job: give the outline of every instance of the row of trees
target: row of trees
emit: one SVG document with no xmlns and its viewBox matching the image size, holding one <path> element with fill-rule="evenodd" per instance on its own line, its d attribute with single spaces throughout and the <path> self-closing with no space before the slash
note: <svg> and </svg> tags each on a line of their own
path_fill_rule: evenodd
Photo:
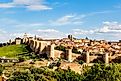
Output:
<svg viewBox="0 0 121 81">
<path fill-rule="evenodd" d="M 8 45 L 7 43 L 0 43 L 0 47 L 2 47 Z"/>
<path fill-rule="evenodd" d="M 63 70 L 59 68 L 54 71 L 51 71 L 46 68 L 34 68 L 32 67 L 27 70 L 23 71 L 17 71 L 12 74 L 8 81 L 121 81 L 121 67 L 120 69 L 121 65 L 119 64 L 112 64 L 108 65 L 100 64 L 96 64 L 90 68 L 86 69 L 84 73 L 80 75 L 81 74 L 76 73 L 69 68 L 67 69 L 69 70 Z"/>
<path fill-rule="evenodd" d="M 78 74 L 73 71 L 69 70 L 71 69 L 65 70 L 63 70 L 59 68 L 54 71 L 51 71 L 46 68 L 35 68 L 31 67 L 31 68 L 25 71 L 20 71 L 22 72 L 18 71 L 14 72 L 10 78 L 9 77 L 8 81 L 81 81 L 82 79 L 81 75 Z"/>
<path fill-rule="evenodd" d="M 15 42 L 10 43 L 6 42 L 8 43 L 0 43 L 0 47 L 11 45 L 15 45 Z"/>
<path fill-rule="evenodd" d="M 103 65 L 99 64 L 97 64 L 93 66 L 92 65 L 91 69 L 84 73 L 84 76 L 83 81 L 121 81 L 121 67 L 120 69 L 121 65 L 119 64 L 115 64 L 105 65 L 101 64 Z"/>
</svg>

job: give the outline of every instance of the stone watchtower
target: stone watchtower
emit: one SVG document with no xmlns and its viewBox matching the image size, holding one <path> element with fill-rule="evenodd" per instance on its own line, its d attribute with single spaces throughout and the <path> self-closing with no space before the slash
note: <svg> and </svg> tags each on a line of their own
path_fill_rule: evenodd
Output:
<svg viewBox="0 0 121 81">
<path fill-rule="evenodd" d="M 36 40 L 35 52 L 37 52 L 35 53 L 39 52 L 40 43 L 41 42 Z"/>
<path fill-rule="evenodd" d="M 53 42 L 50 46 L 50 58 L 53 58 L 54 60 L 55 56 L 54 51 L 55 45 Z"/>
<path fill-rule="evenodd" d="M 25 33 L 23 37 L 23 43 L 26 43 L 27 41 L 27 34 Z"/>
<path fill-rule="evenodd" d="M 72 35 L 68 35 L 68 40 L 69 38 L 72 42 L 73 39 L 73 36 Z"/>
<path fill-rule="evenodd" d="M 90 58 L 90 52 L 88 50 L 86 53 L 86 63 L 89 63 L 90 61 L 89 56 Z"/>
<path fill-rule="evenodd" d="M 15 41 L 16 46 L 17 44 L 21 44 L 22 40 L 21 38 L 16 38 Z"/>
<path fill-rule="evenodd" d="M 72 47 L 69 47 L 68 45 L 67 50 L 67 58 L 69 62 L 72 62 Z"/>
<path fill-rule="evenodd" d="M 105 55 L 104 60 L 106 64 L 109 63 L 108 53 L 105 53 Z"/>
</svg>

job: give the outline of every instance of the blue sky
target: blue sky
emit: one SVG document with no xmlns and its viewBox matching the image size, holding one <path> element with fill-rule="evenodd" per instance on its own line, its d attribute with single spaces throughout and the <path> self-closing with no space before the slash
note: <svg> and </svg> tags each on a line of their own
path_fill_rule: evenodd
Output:
<svg viewBox="0 0 121 81">
<path fill-rule="evenodd" d="M 121 39 L 120 34 L 121 36 L 121 0 L 0 0 L 0 42 L 3 42 L 11 38 L 22 36 L 25 32 L 29 34 L 30 36 L 34 36 L 35 34 L 39 37 L 46 38 L 60 38 L 65 37 L 69 34 L 71 34 L 78 38 L 83 38 L 87 37 L 91 39 L 96 39 L 115 40 L 119 40 Z"/>
</svg>

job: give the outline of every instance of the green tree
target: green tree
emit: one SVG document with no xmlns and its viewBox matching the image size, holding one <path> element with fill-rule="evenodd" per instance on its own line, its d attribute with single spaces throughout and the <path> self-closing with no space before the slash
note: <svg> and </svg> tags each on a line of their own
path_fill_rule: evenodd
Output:
<svg viewBox="0 0 121 81">
<path fill-rule="evenodd" d="M 21 56 L 18 57 L 19 62 L 24 62 L 25 60 L 25 58 Z"/>
<path fill-rule="evenodd" d="M 8 81 L 35 81 L 34 78 L 34 76 L 30 73 L 26 71 L 25 72 L 21 72 L 17 71 L 18 72 L 14 72 L 13 74 L 14 75 L 10 77 Z"/>
<path fill-rule="evenodd" d="M 81 81 L 82 80 L 82 76 L 80 74 L 76 73 L 70 69 L 66 70 L 58 69 L 56 71 L 56 77 L 57 81 Z"/>
<path fill-rule="evenodd" d="M 54 71 L 52 71 L 47 68 L 36 68 L 33 67 L 29 68 L 29 71 L 25 71 L 21 72 L 22 71 L 17 72 L 19 71 L 13 73 L 11 77 L 10 77 L 8 81 L 81 81 L 82 79 L 81 75 L 80 75 L 77 73 L 76 73 L 70 69 L 66 70 L 63 70 L 59 68 Z"/>
<path fill-rule="evenodd" d="M 55 47 L 56 50 L 58 50 L 66 52 L 66 48 L 65 47 L 60 45 L 60 46 Z"/>
<path fill-rule="evenodd" d="M 77 54 L 81 54 L 81 52 L 77 50 L 78 49 L 74 47 L 72 50 L 72 52 Z"/>
<path fill-rule="evenodd" d="M 0 67 L 0 77 L 2 75 L 4 68 L 1 64 Z"/>
<path fill-rule="evenodd" d="M 85 76 L 83 80 L 84 81 L 121 81 L 121 67 L 120 69 L 121 65 L 117 64 L 103 65 L 99 64 L 95 64 L 95 65 L 91 67 L 92 68 L 83 75 Z"/>
</svg>

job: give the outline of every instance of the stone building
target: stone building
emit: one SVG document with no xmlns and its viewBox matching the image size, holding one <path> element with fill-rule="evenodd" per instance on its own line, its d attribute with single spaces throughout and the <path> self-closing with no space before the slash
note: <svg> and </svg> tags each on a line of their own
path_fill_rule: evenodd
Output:
<svg viewBox="0 0 121 81">
<path fill-rule="evenodd" d="M 22 43 L 22 39 L 20 38 L 16 38 L 15 41 L 16 46 L 17 45 Z"/>
</svg>

